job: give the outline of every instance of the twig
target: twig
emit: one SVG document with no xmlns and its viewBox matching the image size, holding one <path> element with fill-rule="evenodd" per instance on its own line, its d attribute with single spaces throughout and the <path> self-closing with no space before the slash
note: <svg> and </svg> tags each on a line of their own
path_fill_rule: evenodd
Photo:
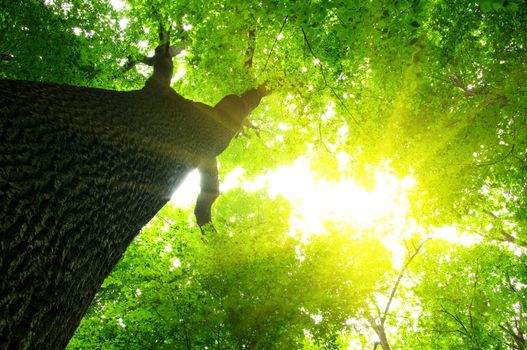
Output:
<svg viewBox="0 0 527 350">
<path fill-rule="evenodd" d="M 279 32 L 274 41 L 268 56 L 266 62 L 262 71 L 262 73 L 265 72 L 265 71 L 267 67 L 272 53 L 280 35 L 282 32 L 286 24 L 288 19 L 288 15 L 287 14 L 284 18 L 284 19 Z"/>
<path fill-rule="evenodd" d="M 504 155 L 502 156 L 497 159 L 487 162 L 485 162 L 477 164 L 478 168 L 480 166 L 491 166 L 503 161 L 510 156 L 513 152 L 515 148 L 515 145 L 512 145 L 511 149 Z"/>
<path fill-rule="evenodd" d="M 462 334 L 468 336 L 469 336 L 469 333 L 466 327 L 460 318 L 455 315 L 447 310 L 441 303 L 440 306 L 443 312 L 452 318 L 461 326 L 462 330 L 458 329 L 457 331 Z"/>
<path fill-rule="evenodd" d="M 329 149 L 324 140 L 322 133 L 322 125 L 320 117 L 319 116 L 318 123 L 318 129 L 319 133 L 320 141 L 324 147 L 327 152 L 330 153 L 334 153 Z M 325 113 L 324 114 L 325 116 Z"/>
<path fill-rule="evenodd" d="M 412 255 L 410 255 L 407 261 L 400 271 L 397 279 L 392 290 L 383 314 L 380 318 L 383 325 L 384 324 L 392 302 L 398 287 L 408 267 L 414 258 L 417 256 L 424 245 L 429 239 L 426 239 L 418 245 L 415 249 Z"/>
<path fill-rule="evenodd" d="M 476 259 L 476 267 L 475 278 L 473 288 L 472 295 L 469 306 L 468 305 L 468 310 L 470 325 L 471 330 L 475 329 L 474 328 L 474 322 L 472 312 L 474 302 L 476 294 L 478 282 L 479 282 L 479 259 Z"/>
</svg>

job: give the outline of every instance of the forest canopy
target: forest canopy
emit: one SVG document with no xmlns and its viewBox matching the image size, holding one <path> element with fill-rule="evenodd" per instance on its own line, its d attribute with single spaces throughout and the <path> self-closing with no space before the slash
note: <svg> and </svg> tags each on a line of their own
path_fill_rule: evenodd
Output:
<svg viewBox="0 0 527 350">
<path fill-rule="evenodd" d="M 192 208 L 177 201 L 180 192 L 139 234 L 97 295 L 68 348 L 75 349 L 371 349 L 526 349 L 527 334 L 527 6 L 520 0 L 277 1 L 42 0 L 16 1 L 0 0 L 0 78 L 40 81 L 125 91 L 143 88 L 152 68 L 141 63 L 154 52 L 160 23 L 170 30 L 171 42 L 184 49 L 174 60 L 173 89 L 186 98 L 212 105 L 228 94 L 238 94 L 265 81 L 272 92 L 251 115 L 249 123 L 218 158 L 222 194 L 213 208 L 214 232 L 202 236 L 191 215 Z"/>
</svg>

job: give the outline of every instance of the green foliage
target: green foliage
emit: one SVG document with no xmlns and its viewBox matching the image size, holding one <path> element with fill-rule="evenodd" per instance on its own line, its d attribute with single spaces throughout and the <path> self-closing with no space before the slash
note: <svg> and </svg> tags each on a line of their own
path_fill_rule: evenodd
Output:
<svg viewBox="0 0 527 350">
<path fill-rule="evenodd" d="M 521 349 L 521 336 L 525 342 L 525 251 L 527 244 L 527 92 L 525 88 L 527 47 L 527 6 L 520 0 L 349 1 L 339 0 L 293 1 L 289 0 L 249 1 L 202 0 L 164 1 L 0 0 L 0 78 L 27 79 L 122 90 L 141 89 L 150 71 L 142 65 L 128 65 L 149 55 L 156 45 L 159 23 L 171 29 L 171 43 L 186 47 L 187 53 L 175 59 L 174 89 L 188 98 L 213 104 L 226 94 L 239 93 L 266 80 L 273 91 L 250 117 L 259 130 L 235 138 L 220 158 L 222 178 L 236 168 L 242 168 L 247 181 L 301 157 L 309 158 L 318 177 L 333 182 L 350 178 L 370 189 L 374 186 L 376 169 L 387 166 L 401 178 L 410 175 L 417 180 L 409 195 L 404 231 L 392 223 L 380 224 L 372 233 L 338 223 L 326 223 L 326 232 L 303 242 L 289 226 L 292 204 L 283 199 L 270 200 L 264 192 L 248 194 L 238 189 L 222 195 L 215 206 L 215 231 L 202 238 L 192 223 L 191 213 L 167 207 L 143 231 L 99 292 L 69 348 L 139 349 L 152 348 L 293 348 L 320 349 L 371 348 L 375 326 L 367 318 L 380 320 L 375 305 L 381 309 L 393 289 L 395 295 L 382 326 L 393 348 L 435 349 L 440 348 Z M 485 238 L 463 246 L 432 239 L 404 271 L 388 243 L 391 236 L 434 236 L 435 228 L 447 225 Z M 393 287 L 399 275 L 401 285 Z"/>
<path fill-rule="evenodd" d="M 408 335 L 408 339 L 413 339 L 411 347 L 431 348 L 435 346 L 442 348 L 491 349 L 501 349 L 516 348 L 514 339 L 508 330 L 515 332 L 525 328 L 525 311 L 527 300 L 527 273 L 525 256 L 519 259 L 510 252 L 490 244 L 474 245 L 469 247 L 457 246 L 441 242 L 427 245 L 427 252 L 413 268 L 419 283 L 414 290 L 420 301 L 424 311 L 418 320 L 417 327 Z"/>
<path fill-rule="evenodd" d="M 304 341 L 304 332 L 308 331 L 322 348 L 335 348 L 336 334 L 344 327 L 346 319 L 365 303 L 365 297 L 372 292 L 388 267 L 382 253 L 385 248 L 376 240 L 354 238 L 350 235 L 329 234 L 318 236 L 307 242 L 302 242 L 287 234 L 288 224 L 279 220 L 287 217 L 287 206 L 282 199 L 268 200 L 260 193 L 248 195 L 238 191 L 223 195 L 222 200 L 230 225 L 219 224 L 216 232 L 202 237 L 197 228 L 188 227 L 189 213 L 167 206 L 149 224 L 132 244 L 123 258 L 103 285 L 70 345 L 71 349 L 98 347 L 107 348 L 244 348 L 298 348 Z M 250 214 L 237 211 L 229 214 L 229 208 L 238 208 L 241 201 L 245 203 L 267 203 Z M 286 214 L 275 217 L 272 208 L 283 208 Z"/>
</svg>

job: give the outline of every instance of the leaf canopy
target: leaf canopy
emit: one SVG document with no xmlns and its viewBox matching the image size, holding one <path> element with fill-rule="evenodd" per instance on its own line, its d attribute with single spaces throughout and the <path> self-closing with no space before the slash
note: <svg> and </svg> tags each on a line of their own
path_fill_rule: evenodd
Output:
<svg viewBox="0 0 527 350">
<path fill-rule="evenodd" d="M 309 1 L 208 1 L 80 0 L 0 1 L 0 77 L 53 82 L 120 90 L 141 89 L 151 69 L 135 62 L 150 55 L 156 44 L 159 24 L 171 29 L 171 42 L 186 49 L 175 60 L 174 89 L 187 98 L 214 105 L 225 94 L 238 93 L 266 81 L 273 92 L 250 117 L 259 132 L 250 129 L 232 141 L 219 160 L 222 179 L 242 168 L 238 187 L 222 195 L 215 207 L 216 233 L 200 237 L 187 211 L 167 205 L 140 235 L 103 286 L 69 347 L 74 348 L 298 348 L 313 349 L 370 348 L 376 342 L 386 349 L 383 333 L 393 348 L 524 349 L 527 331 L 525 249 L 527 245 L 527 66 L 527 6 L 520 0 L 457 0 L 365 2 L 317 0 Z M 405 193 L 408 206 L 399 225 L 386 216 L 373 229 L 326 220 L 323 234 L 307 236 L 293 226 L 294 204 L 283 197 L 271 198 L 266 190 L 255 192 L 241 186 L 300 158 L 310 159 L 311 177 L 331 183 L 352 179 L 368 190 L 375 188 L 378 170 L 388 168 L 397 178 L 415 178 L 415 184 Z M 454 229 L 457 239 L 437 239 Z M 428 239 L 414 259 L 409 259 L 424 240 Z"/>
</svg>

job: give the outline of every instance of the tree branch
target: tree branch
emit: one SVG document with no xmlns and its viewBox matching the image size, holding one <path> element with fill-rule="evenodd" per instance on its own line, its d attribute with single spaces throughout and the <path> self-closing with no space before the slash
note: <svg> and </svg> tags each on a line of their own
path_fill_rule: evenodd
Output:
<svg viewBox="0 0 527 350">
<path fill-rule="evenodd" d="M 203 226 L 211 223 L 211 206 L 219 195 L 219 185 L 217 163 L 215 158 L 213 158 L 204 160 L 198 168 L 201 177 L 200 184 L 201 189 L 196 202 L 194 213 L 198 224 L 203 233 Z"/>
<path fill-rule="evenodd" d="M 503 161 L 507 158 L 512 154 L 513 154 L 515 147 L 515 145 L 512 145 L 511 149 L 505 154 L 502 156 L 494 160 L 487 162 L 477 164 L 475 165 L 479 167 L 486 166 L 491 166 L 499 163 Z"/>
<path fill-rule="evenodd" d="M 278 34 L 275 39 L 273 43 L 270 51 L 263 69 L 261 73 L 265 72 L 266 69 L 268 65 L 271 55 L 278 40 L 278 38 L 282 32 L 286 24 L 288 19 L 288 15 L 287 14 L 284 18 L 284 19 Z"/>
<path fill-rule="evenodd" d="M 376 349 L 378 345 L 381 345 L 382 349 L 385 350 L 391 350 L 391 348 L 387 339 L 386 331 L 384 325 L 385 324 L 377 324 L 374 319 L 371 315 L 367 317 L 367 318 L 371 326 L 377 335 L 379 339 L 379 341 L 378 342 L 374 342 L 374 346 L 373 349 Z"/>
<path fill-rule="evenodd" d="M 516 348 L 519 350 L 525 350 L 525 344 L 526 340 L 524 336 L 522 330 L 517 327 L 515 327 L 518 332 L 518 333 L 515 332 L 512 325 L 508 322 L 506 322 L 504 327 L 501 323 L 498 327 L 504 331 L 513 339 L 516 344 Z"/>
<path fill-rule="evenodd" d="M 405 272 L 412 261 L 419 253 L 423 246 L 430 239 L 426 239 L 417 246 L 414 245 L 414 251 L 408 258 L 406 262 L 401 269 L 399 273 L 395 283 L 390 293 L 390 295 L 384 311 L 381 311 L 377 303 L 374 303 L 377 312 L 377 316 L 379 323 L 377 324 L 374 319 L 368 311 L 366 317 L 371 326 L 379 338 L 380 342 L 379 343 L 384 350 L 390 350 L 391 348 L 387 338 L 385 326 L 385 322 L 390 308 L 399 285 L 400 284 Z M 408 246 L 405 241 L 406 247 L 409 253 L 410 249 Z M 377 347 L 374 343 L 374 349 Z"/>
<path fill-rule="evenodd" d="M 382 324 L 384 324 L 386 318 L 398 287 L 408 267 L 414 258 L 417 256 L 424 245 L 429 239 L 426 239 L 417 246 L 414 251 L 409 257 L 407 261 L 400 271 L 396 281 L 393 287 L 389 298 L 381 319 Z"/>
<path fill-rule="evenodd" d="M 318 129 L 320 141 L 324 148 L 328 153 L 332 154 L 335 153 L 331 151 L 324 140 L 324 138 L 322 132 L 322 124 L 320 116 L 318 119 Z M 325 111 L 324 114 L 325 116 Z"/>
<path fill-rule="evenodd" d="M 441 304 L 440 305 L 442 311 L 453 319 L 461 326 L 462 330 L 462 331 L 458 329 L 458 333 L 459 332 L 464 335 L 468 336 L 469 334 L 469 333 L 466 327 L 459 317 L 458 317 L 450 312 Z"/>
<path fill-rule="evenodd" d="M 256 37 L 254 28 L 251 28 L 248 32 L 247 34 L 249 39 L 249 44 L 246 51 L 247 60 L 245 62 L 245 66 L 248 68 L 252 68 L 254 52 L 255 52 Z"/>
<path fill-rule="evenodd" d="M 527 241 L 522 240 L 515 237 L 502 228 L 500 230 L 500 234 L 503 236 L 502 241 L 505 241 L 513 244 L 519 247 L 523 248 L 527 248 Z M 483 214 L 484 213 L 488 215 L 497 220 L 501 219 L 497 216 L 497 215 L 492 212 L 488 210 L 483 210 Z"/>
<path fill-rule="evenodd" d="M 470 325 L 471 330 L 475 329 L 474 328 L 472 310 L 475 298 L 475 296 L 479 279 L 479 267 L 478 262 L 479 264 L 479 259 L 476 259 L 476 266 L 475 279 L 473 287 L 472 295 L 469 306 L 468 305 L 468 310 Z"/>
<path fill-rule="evenodd" d="M 469 87 L 464 83 L 461 80 L 456 74 L 451 74 L 450 77 L 451 81 L 453 82 L 455 86 L 463 90 L 466 97 L 472 97 L 478 95 L 484 95 L 488 93 L 482 88 L 475 90 Z"/>
<path fill-rule="evenodd" d="M 454 85 L 464 91 L 465 97 L 471 97 L 478 96 L 489 95 L 489 92 L 484 88 L 486 87 L 480 88 L 475 90 L 470 87 L 464 83 L 462 81 L 456 74 L 451 74 L 450 79 Z M 502 95 L 497 95 L 493 98 L 488 98 L 484 101 L 479 104 L 477 108 L 483 108 L 489 105 L 500 103 L 500 106 L 505 106 L 508 102 L 508 98 Z"/>
<path fill-rule="evenodd" d="M 129 61 L 123 66 L 123 71 L 126 72 L 134 67 L 138 64 L 143 64 L 154 67 L 154 71 L 158 65 L 157 70 L 164 71 L 161 75 L 172 75 L 172 68 L 169 67 L 172 65 L 171 59 L 181 53 L 185 49 L 186 45 L 185 39 L 181 35 L 183 31 L 179 29 L 178 35 L 180 42 L 178 45 L 170 45 L 170 34 L 169 30 L 165 30 L 162 24 L 159 25 L 159 44 L 156 48 L 154 56 L 144 56 L 139 58 L 135 58 L 130 55 L 127 59 Z"/>
</svg>

